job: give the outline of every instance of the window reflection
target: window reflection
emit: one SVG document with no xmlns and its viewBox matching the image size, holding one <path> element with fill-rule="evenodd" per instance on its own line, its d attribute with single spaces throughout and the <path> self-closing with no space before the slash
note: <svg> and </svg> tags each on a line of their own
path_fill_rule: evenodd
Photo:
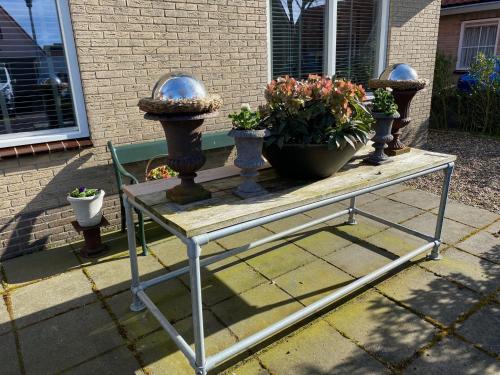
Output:
<svg viewBox="0 0 500 375">
<path fill-rule="evenodd" d="M 55 0 L 0 0 L 0 26 L 3 38 L 0 38 L 0 136 L 3 134 L 64 128 L 76 126 L 72 101 L 69 78 Z"/>
</svg>

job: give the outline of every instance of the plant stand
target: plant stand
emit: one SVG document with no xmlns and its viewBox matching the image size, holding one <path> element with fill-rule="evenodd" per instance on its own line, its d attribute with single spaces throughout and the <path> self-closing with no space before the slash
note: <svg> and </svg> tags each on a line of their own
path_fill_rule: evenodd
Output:
<svg viewBox="0 0 500 375">
<path fill-rule="evenodd" d="M 96 256 L 104 252 L 108 249 L 108 246 L 102 243 L 100 227 L 104 227 L 109 225 L 109 223 L 105 217 L 103 216 L 101 221 L 98 225 L 90 227 L 84 227 L 80 226 L 76 220 L 71 222 L 71 223 L 78 234 L 83 233 L 85 244 L 80 250 L 81 255 L 86 258 L 91 258 Z"/>
</svg>

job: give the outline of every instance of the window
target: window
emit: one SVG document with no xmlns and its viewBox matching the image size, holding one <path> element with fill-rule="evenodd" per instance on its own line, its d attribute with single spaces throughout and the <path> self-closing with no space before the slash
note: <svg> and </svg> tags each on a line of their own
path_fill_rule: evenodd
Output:
<svg viewBox="0 0 500 375">
<path fill-rule="evenodd" d="M 274 78 L 283 74 L 303 78 L 310 74 L 336 75 L 366 85 L 368 80 L 378 75 L 384 67 L 388 20 L 389 0 L 270 0 L 270 75 Z"/>
<path fill-rule="evenodd" d="M 462 23 L 457 63 L 457 69 L 462 70 L 467 69 L 478 53 L 482 52 L 489 57 L 496 55 L 497 50 L 499 27 L 500 19 L 487 19 L 489 20 L 473 21 L 467 21 Z"/>
<path fill-rule="evenodd" d="M 0 0 L 0 26 L 3 36 L 0 40 L 0 147 L 14 146 L 89 136 L 87 122 L 84 109 L 83 98 L 67 0 Z"/>
</svg>

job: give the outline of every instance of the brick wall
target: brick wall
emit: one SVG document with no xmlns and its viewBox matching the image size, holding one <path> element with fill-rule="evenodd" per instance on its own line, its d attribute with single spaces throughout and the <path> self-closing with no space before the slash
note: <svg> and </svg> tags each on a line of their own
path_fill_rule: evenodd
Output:
<svg viewBox="0 0 500 375">
<path fill-rule="evenodd" d="M 427 79 L 432 83 L 433 77 L 441 0 L 416 0 L 412 1 L 394 0 L 391 3 L 391 14 L 390 41 L 388 55 L 389 64 L 405 62 L 415 68 L 421 78 Z M 426 142 L 429 117 L 430 113 L 430 102 L 432 91 L 432 84 L 417 94 L 413 100 L 411 110 L 412 123 L 404 130 L 403 139 L 410 144 L 417 146 Z"/>
<path fill-rule="evenodd" d="M 73 217 L 65 196 L 66 192 L 81 184 L 104 188 L 108 194 L 105 200 L 105 214 L 115 229 L 119 223 L 119 209 L 109 155 L 105 146 L 108 139 L 117 144 L 145 141 L 164 137 L 160 125 L 154 122 L 145 121 L 136 106 L 138 98 L 149 95 L 156 79 L 163 73 L 179 69 L 196 74 L 204 81 L 210 91 L 221 94 L 226 103 L 220 117 L 207 123 L 207 131 L 229 127 L 227 115 L 245 101 L 255 106 L 263 99 L 262 91 L 267 78 L 266 15 L 266 0 L 243 1 L 227 0 L 70 0 L 70 5 L 87 112 L 94 147 L 86 150 L 0 161 L 0 192 L 3 198 L 0 202 L 0 256 L 5 258 L 47 247 L 60 246 L 77 238 L 70 223 Z M 410 62 L 423 77 L 431 79 L 438 22 L 439 1 L 412 1 L 394 0 L 391 7 L 391 38 L 389 52 L 389 62 Z M 419 95 L 413 108 L 414 121 L 410 135 L 421 141 L 426 132 L 422 130 L 417 134 L 415 130 L 425 128 L 429 112 L 430 90 Z M 227 152 L 212 156 L 210 165 L 224 162 Z"/>
</svg>

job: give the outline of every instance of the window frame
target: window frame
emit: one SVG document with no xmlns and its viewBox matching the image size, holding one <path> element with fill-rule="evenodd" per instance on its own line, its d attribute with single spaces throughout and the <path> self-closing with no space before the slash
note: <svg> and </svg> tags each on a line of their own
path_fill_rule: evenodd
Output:
<svg viewBox="0 0 500 375">
<path fill-rule="evenodd" d="M 78 60 L 72 27 L 72 23 L 68 0 L 55 0 L 58 18 L 62 39 L 70 84 L 76 126 L 67 128 L 32 131 L 6 134 L 0 136 L 0 148 L 10 147 L 73 139 L 90 137 L 90 135 L 81 79 Z"/>
<path fill-rule="evenodd" d="M 326 11 L 327 15 L 326 19 L 325 28 L 327 33 L 325 39 L 325 53 L 326 58 L 324 64 L 325 76 L 334 76 L 336 69 L 336 44 L 337 40 L 336 36 L 337 26 L 337 4 L 338 0 L 326 0 Z M 380 0 L 381 4 L 378 16 L 380 20 L 380 27 L 378 31 L 376 65 L 377 77 L 383 72 L 387 64 L 387 51 L 389 31 L 390 0 Z M 267 28 L 267 75 L 268 81 L 272 80 L 272 32 L 271 21 L 272 17 L 271 10 L 271 0 L 266 0 L 266 6 Z"/>
<path fill-rule="evenodd" d="M 468 70 L 470 66 L 461 66 L 460 63 L 462 59 L 462 53 L 464 38 L 465 29 L 468 25 L 472 25 L 468 27 L 481 26 L 492 26 L 496 24 L 497 30 L 495 41 L 494 50 L 494 55 L 496 55 L 498 51 L 497 48 L 499 42 L 500 32 L 500 18 L 490 18 L 486 19 L 481 19 L 462 21 L 461 24 L 460 36 L 458 46 L 456 66 L 456 71 L 461 71 Z"/>
</svg>

